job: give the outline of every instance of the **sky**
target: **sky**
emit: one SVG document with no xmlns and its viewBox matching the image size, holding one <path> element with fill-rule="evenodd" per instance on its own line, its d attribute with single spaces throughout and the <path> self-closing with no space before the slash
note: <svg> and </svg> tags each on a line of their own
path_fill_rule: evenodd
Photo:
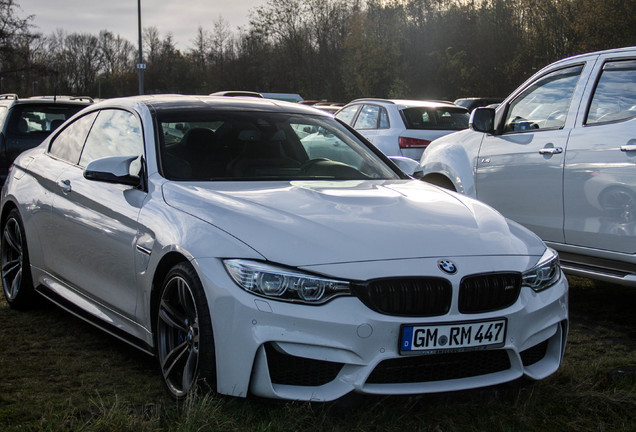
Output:
<svg viewBox="0 0 636 432">
<path fill-rule="evenodd" d="M 133 0 L 16 0 L 21 9 L 17 14 L 22 18 L 34 14 L 31 24 L 35 26 L 34 31 L 47 35 L 61 29 L 69 33 L 88 33 L 96 35 L 102 30 L 107 30 L 124 38 L 136 45 L 138 41 L 137 1 Z M 250 10 L 266 3 L 266 0 L 141 0 L 141 8 L 142 28 L 156 26 L 162 38 L 172 32 L 177 48 L 184 49 L 191 47 L 199 26 L 211 31 L 214 23 L 221 17 L 227 22 L 231 30 L 236 32 L 238 26 L 248 27 Z"/>
</svg>

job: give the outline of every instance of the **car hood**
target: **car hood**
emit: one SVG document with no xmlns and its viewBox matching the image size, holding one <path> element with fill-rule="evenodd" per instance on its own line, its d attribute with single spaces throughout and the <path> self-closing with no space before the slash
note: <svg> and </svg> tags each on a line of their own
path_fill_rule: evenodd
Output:
<svg viewBox="0 0 636 432">
<path fill-rule="evenodd" d="M 163 195 L 167 204 L 218 227 L 251 247 L 270 261 L 296 266 L 349 262 L 417 258 L 486 255 L 541 255 L 546 247 L 538 238 L 517 224 L 511 223 L 494 210 L 479 202 L 418 181 L 330 181 L 163 183 Z"/>
</svg>

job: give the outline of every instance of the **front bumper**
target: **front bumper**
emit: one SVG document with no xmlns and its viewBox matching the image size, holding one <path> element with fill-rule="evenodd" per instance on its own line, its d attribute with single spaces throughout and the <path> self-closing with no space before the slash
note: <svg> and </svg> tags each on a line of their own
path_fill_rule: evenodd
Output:
<svg viewBox="0 0 636 432">
<path fill-rule="evenodd" d="M 298 305 L 256 297 L 235 286 L 217 259 L 194 263 L 201 270 L 212 317 L 216 352 L 218 393 L 244 397 L 249 392 L 262 397 L 314 401 L 331 401 L 352 392 L 375 394 L 417 394 L 467 389 L 503 383 L 525 376 L 534 379 L 545 378 L 557 370 L 563 357 L 568 331 L 568 283 L 563 275 L 556 285 L 540 293 L 524 287 L 513 306 L 492 312 L 466 315 L 458 313 L 456 297 L 449 312 L 445 315 L 425 318 L 388 316 L 370 310 L 357 297 L 341 297 L 321 306 Z M 399 353 L 400 325 L 408 324 L 450 323 L 471 320 L 486 320 L 506 317 L 508 324 L 504 346 L 498 349 L 411 356 L 404 356 Z M 387 276 L 426 271 L 437 261 L 423 259 L 403 262 L 397 267 L 391 265 L 347 264 L 350 273 L 344 277 L 355 278 L 358 271 L 375 278 L 374 271 Z M 500 269 L 527 268 L 523 258 L 513 257 L 499 260 Z M 470 265 L 458 258 L 459 267 L 467 270 L 466 274 L 477 273 L 484 263 L 477 262 Z M 450 278 L 454 288 L 458 286 L 461 275 Z M 329 269 L 333 277 L 343 278 L 342 274 L 332 273 L 341 270 Z"/>
</svg>

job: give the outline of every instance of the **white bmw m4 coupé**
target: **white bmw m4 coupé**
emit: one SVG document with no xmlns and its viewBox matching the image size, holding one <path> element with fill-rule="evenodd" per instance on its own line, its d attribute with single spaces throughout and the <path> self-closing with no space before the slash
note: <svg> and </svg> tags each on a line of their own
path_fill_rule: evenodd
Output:
<svg viewBox="0 0 636 432">
<path fill-rule="evenodd" d="M 351 393 L 402 395 L 467 389 L 507 382 L 523 376 L 539 380 L 555 372 L 562 361 L 568 330 L 568 285 L 555 254 L 537 236 L 478 201 L 408 177 L 393 162 L 354 131 L 328 114 L 303 105 L 246 97 L 156 95 L 108 100 L 85 108 L 57 129 L 45 142 L 17 157 L 1 194 L 1 254 L 3 291 L 13 308 L 26 308 L 37 294 L 157 358 L 168 392 L 177 399 L 198 388 L 241 397 L 251 394 L 280 399 L 330 401 Z"/>
</svg>

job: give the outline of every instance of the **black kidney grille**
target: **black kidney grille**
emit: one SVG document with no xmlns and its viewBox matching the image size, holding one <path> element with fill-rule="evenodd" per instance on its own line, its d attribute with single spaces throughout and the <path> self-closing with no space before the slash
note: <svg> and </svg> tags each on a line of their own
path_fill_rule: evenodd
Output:
<svg viewBox="0 0 636 432">
<path fill-rule="evenodd" d="M 364 285 L 353 285 L 353 293 L 368 307 L 373 310 L 387 315 L 404 316 L 433 316 L 446 314 L 450 308 L 452 296 L 452 287 L 449 281 L 441 278 L 405 278 L 401 279 L 387 279 L 371 281 Z"/>
<path fill-rule="evenodd" d="M 484 351 L 476 351 L 404 357 L 385 360 L 378 364 L 367 380 L 367 384 L 394 384 L 431 382 L 465 378 L 499 372 L 509 369 L 511 365 L 508 354 L 505 350 L 486 350 Z"/>
<path fill-rule="evenodd" d="M 493 273 L 470 276 L 465 278 L 461 282 L 459 296 L 459 309 L 460 313 L 479 313 L 497 310 L 507 307 L 515 303 L 519 295 L 521 286 L 521 273 Z"/>
</svg>

